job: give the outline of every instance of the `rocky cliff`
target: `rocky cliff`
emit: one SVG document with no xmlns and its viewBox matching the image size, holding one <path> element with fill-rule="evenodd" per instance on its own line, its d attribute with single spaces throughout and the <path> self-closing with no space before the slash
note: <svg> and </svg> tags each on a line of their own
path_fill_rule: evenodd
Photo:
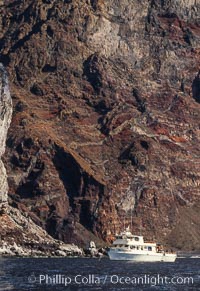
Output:
<svg viewBox="0 0 200 291">
<path fill-rule="evenodd" d="M 45 255 L 58 256 L 77 255 L 82 255 L 82 250 L 74 245 L 66 245 L 55 240 L 47 234 L 45 230 L 38 226 L 34 222 L 30 217 L 16 209 L 8 205 L 8 187 L 6 170 L 2 161 L 0 159 L 0 255 L 11 255 L 26 256 L 35 255 L 40 256 Z M 0 64 L 0 157 L 5 153 L 5 145 L 7 136 L 7 132 L 10 125 L 12 114 L 12 101 L 9 88 L 7 72 L 2 64 Z"/>
<path fill-rule="evenodd" d="M 10 125 L 12 113 L 12 102 L 8 85 L 8 78 L 5 69 L 1 63 L 0 65 L 0 207 L 7 203 L 8 197 L 7 198 L 8 191 L 8 187 L 6 171 L 3 163 L 1 159 L 1 158 L 5 151 L 5 147 L 7 135 L 7 132 Z"/>
<path fill-rule="evenodd" d="M 14 109 L 13 119 L 7 142 L 7 150 L 4 159 L 8 174 L 10 204 L 27 215 L 56 238 L 69 242 L 85 243 L 95 236 L 101 240 L 110 240 L 114 232 L 130 222 L 131 212 L 133 216 L 133 227 L 136 233 L 140 228 L 147 238 L 155 237 L 174 246 L 184 249 L 198 249 L 200 234 L 199 230 L 200 222 L 199 212 L 200 158 L 199 144 L 200 136 L 200 78 L 199 74 L 200 34 L 200 4 L 198 0 L 185 1 L 157 0 L 148 1 L 128 0 L 89 0 L 85 1 L 73 0 L 64 0 L 12 1 L 1 1 L 0 7 L 1 27 L 0 33 L 1 59 L 9 72 Z"/>
</svg>

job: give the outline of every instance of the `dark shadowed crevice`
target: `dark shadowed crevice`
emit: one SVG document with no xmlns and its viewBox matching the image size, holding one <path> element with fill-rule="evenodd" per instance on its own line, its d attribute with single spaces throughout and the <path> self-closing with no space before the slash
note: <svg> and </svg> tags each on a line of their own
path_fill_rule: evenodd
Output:
<svg viewBox="0 0 200 291">
<path fill-rule="evenodd" d="M 199 72 L 195 78 L 192 84 L 192 94 L 193 98 L 197 101 L 196 102 L 200 103 L 200 70 Z"/>
<path fill-rule="evenodd" d="M 37 180 L 42 173 L 43 171 L 43 169 L 38 170 L 34 169 L 29 175 L 24 183 L 22 182 L 20 186 L 17 188 L 16 192 L 21 198 L 25 198 L 29 199 L 32 197 L 43 195 L 43 192 L 41 191 L 37 182 Z"/>
<path fill-rule="evenodd" d="M 0 63 L 2 63 L 6 68 L 8 66 L 10 62 L 10 58 L 9 55 L 3 55 L 5 54 L 1 55 L 0 56 Z M 1 43 L 0 46 L 1 48 Z"/>
<path fill-rule="evenodd" d="M 53 162 L 59 174 L 60 179 L 61 179 L 66 190 L 67 195 L 68 195 L 70 200 L 70 204 L 72 204 L 73 200 L 73 198 L 79 196 L 80 191 L 81 177 L 81 170 L 75 159 L 68 153 L 67 153 L 61 148 L 57 146 L 55 146 L 55 154 L 53 158 Z"/>
<path fill-rule="evenodd" d="M 49 65 L 51 64 L 47 64 L 42 68 L 42 72 L 54 72 L 58 69 L 57 68 L 56 66 Z"/>
<path fill-rule="evenodd" d="M 93 230 L 93 227 L 96 220 L 95 214 L 100 203 L 104 192 L 104 186 L 102 185 L 80 167 L 77 162 L 69 153 L 65 152 L 61 147 L 55 146 L 55 154 L 53 160 L 53 162 L 59 174 L 60 179 L 61 179 L 66 190 L 66 194 L 67 194 L 69 198 L 69 202 L 75 216 L 77 216 L 80 223 L 89 230 Z"/>
<path fill-rule="evenodd" d="M 9 3 L 8 2 L 7 7 L 12 8 L 12 7 L 16 7 L 16 6 L 21 4 L 21 0 L 16 0 L 18 1 L 14 1 L 11 3 Z"/>
<path fill-rule="evenodd" d="M 141 146 L 146 150 L 147 150 L 149 149 L 149 145 L 147 141 L 141 140 L 143 141 L 140 141 Z"/>
<path fill-rule="evenodd" d="M 145 99 L 141 97 L 141 95 L 138 89 L 137 88 L 133 88 L 133 96 L 134 96 L 137 103 L 137 109 L 142 113 L 146 112 L 146 110 Z"/>
<path fill-rule="evenodd" d="M 48 25 L 47 28 L 47 32 L 48 36 L 52 38 L 54 35 L 53 28 L 52 30 L 51 26 Z"/>
<path fill-rule="evenodd" d="M 98 57 L 95 53 L 94 55 L 91 55 L 83 64 L 83 75 L 86 76 L 86 77 L 88 81 L 92 86 L 97 93 L 99 93 L 99 91 L 102 86 L 102 77 L 98 67 Z"/>
<path fill-rule="evenodd" d="M 43 96 L 44 95 L 43 91 L 38 84 L 35 83 L 31 86 L 30 91 L 31 93 L 37 96 Z"/>
</svg>

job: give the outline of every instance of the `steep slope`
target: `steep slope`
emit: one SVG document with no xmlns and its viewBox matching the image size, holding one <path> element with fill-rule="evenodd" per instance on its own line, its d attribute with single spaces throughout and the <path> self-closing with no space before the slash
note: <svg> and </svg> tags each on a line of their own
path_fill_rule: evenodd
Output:
<svg viewBox="0 0 200 291">
<path fill-rule="evenodd" d="M 12 113 L 12 102 L 8 85 L 8 79 L 6 71 L 2 64 L 0 62 L 0 208 L 7 205 L 8 196 L 7 198 L 8 191 L 8 187 L 6 170 L 2 161 L 1 158 L 5 151 L 6 140 L 7 136 L 7 132 L 10 125 Z"/>
<path fill-rule="evenodd" d="M 0 161 L 0 255 L 20 255 L 24 256 L 37 255 L 52 255 L 61 256 L 82 254 L 82 250 L 74 245 L 65 245 L 49 236 L 45 230 L 35 224 L 26 213 L 22 213 L 18 210 L 8 205 L 8 187 L 6 170 L 1 160 Z M 7 72 L 2 64 L 0 62 L 0 155 L 4 154 L 7 132 L 10 125 L 12 113 L 12 101 L 9 88 Z"/>
<path fill-rule="evenodd" d="M 113 233 L 122 227 L 126 218 L 127 225 L 133 212 L 133 226 L 136 233 L 141 228 L 148 238 L 155 237 L 176 245 L 176 239 L 172 240 L 170 234 L 173 229 L 180 229 L 175 234 L 182 231 L 179 227 L 179 221 L 186 220 L 186 225 L 190 225 L 198 241 L 200 237 L 198 230 L 200 224 L 197 218 L 193 224 L 189 221 L 189 215 L 183 215 L 185 209 L 195 213 L 199 205 L 199 187 L 200 183 L 199 164 L 200 85 L 199 68 L 200 40 L 199 1 L 179 1 L 95 0 L 91 1 L 67 0 L 7 1 L 1 3 L 1 60 L 9 70 L 14 107 L 14 114 L 8 140 L 5 161 L 8 173 L 10 204 L 22 210 L 53 236 L 68 242 L 86 243 L 94 233 L 99 239 L 110 240 Z M 197 248 L 188 239 L 183 248 Z M 187 237 L 187 229 L 183 230 Z"/>
</svg>

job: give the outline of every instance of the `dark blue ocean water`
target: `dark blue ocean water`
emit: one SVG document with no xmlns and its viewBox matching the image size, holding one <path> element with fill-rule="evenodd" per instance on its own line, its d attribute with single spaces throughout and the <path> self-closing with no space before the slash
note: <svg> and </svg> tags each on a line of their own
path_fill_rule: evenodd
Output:
<svg viewBox="0 0 200 291">
<path fill-rule="evenodd" d="M 140 263 L 111 261 L 106 258 L 101 259 L 73 258 L 0 258 L 0 291 L 12 290 L 19 291 L 43 291 L 47 290 L 51 291 L 58 290 L 72 291 L 101 290 L 111 291 L 142 290 L 200 290 L 200 258 L 178 258 L 175 263 Z"/>
</svg>

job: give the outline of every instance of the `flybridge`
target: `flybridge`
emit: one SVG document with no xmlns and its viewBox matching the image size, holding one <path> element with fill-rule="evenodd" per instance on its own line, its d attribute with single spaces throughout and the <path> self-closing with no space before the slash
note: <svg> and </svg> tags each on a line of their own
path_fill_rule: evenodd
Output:
<svg viewBox="0 0 200 291">
<path fill-rule="evenodd" d="M 142 236 L 138 236 L 128 235 L 116 235 L 116 239 L 122 239 L 126 238 L 129 239 L 134 239 L 135 241 L 139 241 L 140 239 L 141 237 L 142 239 Z"/>
<path fill-rule="evenodd" d="M 136 244 L 140 244 L 142 243 L 143 245 L 144 241 L 142 236 L 132 236 L 126 235 L 128 236 L 124 235 L 118 235 L 117 237 L 116 235 L 116 240 L 112 243 L 114 244 L 118 244 L 118 243 L 126 241 L 127 242 Z"/>
<path fill-rule="evenodd" d="M 143 236 L 138 236 L 134 235 L 130 232 L 130 228 L 129 227 L 124 231 L 119 234 L 116 234 L 116 239 L 113 244 L 118 243 L 120 242 L 118 241 L 122 241 L 125 240 L 130 242 L 139 243 L 144 243 L 144 241 Z"/>
<path fill-rule="evenodd" d="M 127 231 L 122 232 L 120 235 L 116 235 L 116 239 L 113 243 L 114 246 L 119 245 L 129 245 L 131 246 L 136 245 L 138 247 L 140 244 L 142 249 L 143 245 L 144 246 L 146 247 L 147 245 L 152 247 L 153 245 L 155 248 L 156 244 L 157 243 L 151 242 L 144 242 L 143 236 L 136 236 L 132 234 L 129 230 L 129 228 L 125 230 Z"/>
</svg>

